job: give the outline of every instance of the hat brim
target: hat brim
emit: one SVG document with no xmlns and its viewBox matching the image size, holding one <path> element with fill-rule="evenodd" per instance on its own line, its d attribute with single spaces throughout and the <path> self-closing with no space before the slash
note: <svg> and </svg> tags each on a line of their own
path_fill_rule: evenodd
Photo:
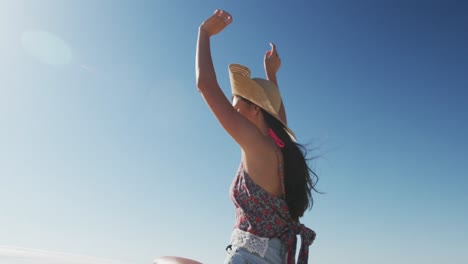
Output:
<svg viewBox="0 0 468 264">
<path fill-rule="evenodd" d="M 279 94 L 279 91 L 276 85 L 270 81 L 258 78 L 250 79 L 250 72 L 249 68 L 239 64 L 229 64 L 229 72 L 232 94 L 245 98 L 261 108 L 267 112 L 280 122 L 283 124 L 284 129 L 294 142 L 297 141 L 294 133 L 280 117 L 278 113 L 281 105 L 281 98 Z M 270 98 L 265 91 L 265 88 L 270 89 L 275 89 L 278 94 L 277 102 L 274 102 L 276 107 L 270 102 Z"/>
</svg>

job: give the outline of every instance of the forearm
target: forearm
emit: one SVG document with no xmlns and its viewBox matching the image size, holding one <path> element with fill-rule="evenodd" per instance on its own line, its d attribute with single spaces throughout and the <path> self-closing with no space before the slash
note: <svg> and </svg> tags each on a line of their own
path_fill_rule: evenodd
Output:
<svg viewBox="0 0 468 264">
<path fill-rule="evenodd" d="M 267 79 L 272 82 L 278 87 L 279 87 L 277 82 L 276 73 L 272 73 L 266 72 Z"/>
<path fill-rule="evenodd" d="M 287 119 L 284 105 L 283 101 L 281 101 L 281 105 L 279 111 L 279 116 L 286 125 L 287 123 Z"/>
<path fill-rule="evenodd" d="M 196 54 L 196 80 L 198 89 L 201 91 L 207 87 L 213 86 L 210 84 L 217 84 L 217 80 L 212 59 L 211 53 L 210 42 L 210 38 L 208 34 L 203 30 L 199 29 Z"/>
<path fill-rule="evenodd" d="M 279 116 L 284 123 L 287 124 L 287 119 L 284 104 L 282 100 L 281 103 L 279 111 Z M 272 73 L 266 72 L 267 79 L 272 82 L 279 88 L 277 80 L 276 73 Z"/>
</svg>

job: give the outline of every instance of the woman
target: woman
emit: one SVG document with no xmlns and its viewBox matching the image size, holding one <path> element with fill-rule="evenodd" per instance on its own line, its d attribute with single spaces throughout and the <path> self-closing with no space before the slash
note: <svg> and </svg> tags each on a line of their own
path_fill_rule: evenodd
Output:
<svg viewBox="0 0 468 264">
<path fill-rule="evenodd" d="M 240 167 L 231 187 L 230 195 L 236 207 L 236 223 L 228 250 L 229 254 L 225 263 L 295 263 L 296 235 L 300 233 L 302 242 L 297 263 L 307 263 L 309 246 L 315 238 L 315 232 L 299 223 L 299 219 L 312 203 L 311 190 L 315 190 L 301 145 L 296 143 L 294 134 L 288 127 L 283 103 L 277 85 L 276 75 L 281 63 L 275 46 L 265 54 L 264 65 L 268 80 L 254 78 L 250 79 L 250 71 L 247 67 L 237 64 L 230 65 L 229 69 L 233 100 L 232 105 L 223 93 L 218 84 L 211 56 L 210 38 L 220 32 L 232 22 L 232 16 L 223 10 L 216 10 L 214 14 L 202 23 L 199 29 L 196 58 L 196 76 L 198 89 L 207 104 L 223 127 L 240 146 L 242 155 Z M 316 176 L 312 171 L 312 176 Z"/>
</svg>

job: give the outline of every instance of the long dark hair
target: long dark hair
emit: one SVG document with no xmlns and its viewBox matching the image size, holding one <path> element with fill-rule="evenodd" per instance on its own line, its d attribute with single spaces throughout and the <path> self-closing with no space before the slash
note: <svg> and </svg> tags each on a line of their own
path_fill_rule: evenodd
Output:
<svg viewBox="0 0 468 264">
<path fill-rule="evenodd" d="M 318 192 L 315 188 L 315 186 L 318 181 L 318 175 L 308 166 L 307 149 L 305 146 L 293 141 L 286 131 L 284 129 L 284 125 L 270 114 L 262 109 L 263 116 L 266 123 L 286 145 L 281 149 L 283 156 L 284 179 L 285 191 L 285 198 L 291 218 L 297 222 L 303 215 L 306 210 L 312 208 L 313 202 L 312 191 Z"/>
<path fill-rule="evenodd" d="M 312 191 L 320 193 L 315 187 L 319 179 L 317 174 L 309 167 L 307 162 L 312 159 L 307 159 L 307 148 L 304 146 L 292 140 L 288 133 L 286 132 L 282 123 L 270 114 L 261 108 L 260 108 L 266 123 L 286 145 L 281 149 L 283 156 L 283 167 L 285 192 L 285 198 L 289 211 L 291 217 L 294 221 L 298 221 L 303 215 L 306 210 L 312 208 L 313 202 Z M 255 104 L 250 101 L 240 96 L 238 97 L 250 104 Z"/>
</svg>

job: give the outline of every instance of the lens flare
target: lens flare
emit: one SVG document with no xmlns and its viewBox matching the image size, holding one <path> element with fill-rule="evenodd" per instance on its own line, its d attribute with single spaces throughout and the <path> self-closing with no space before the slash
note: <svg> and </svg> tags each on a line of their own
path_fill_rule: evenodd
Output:
<svg viewBox="0 0 468 264">
<path fill-rule="evenodd" d="M 40 30 L 34 31 L 27 31 L 22 34 L 21 38 L 21 42 L 22 46 L 26 52 L 35 58 L 44 63 L 51 65 L 62 65 L 67 64 L 71 61 L 72 57 L 72 52 L 66 42 L 59 37 L 49 32 Z"/>
</svg>

